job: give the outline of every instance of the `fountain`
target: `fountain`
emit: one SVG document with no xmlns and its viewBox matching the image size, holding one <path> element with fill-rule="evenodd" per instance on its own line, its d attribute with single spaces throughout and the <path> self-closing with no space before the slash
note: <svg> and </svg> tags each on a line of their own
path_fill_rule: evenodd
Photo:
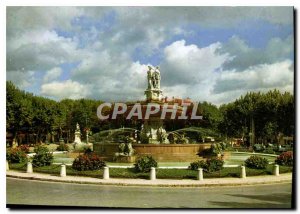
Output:
<svg viewBox="0 0 300 214">
<path fill-rule="evenodd" d="M 120 152 L 120 142 L 116 144 L 116 138 L 113 138 L 118 134 L 131 132 L 132 140 L 130 146 L 135 152 L 135 156 L 151 155 L 159 161 L 193 161 L 199 159 L 198 153 L 205 149 L 210 148 L 210 144 L 189 144 L 188 138 L 185 138 L 184 134 L 174 131 L 167 133 L 164 127 L 164 121 L 161 117 L 162 109 L 165 104 L 167 105 L 167 109 L 172 110 L 174 106 L 178 107 L 175 113 L 175 118 L 180 116 L 184 110 L 182 109 L 186 101 L 191 103 L 190 99 L 185 101 L 169 103 L 166 98 L 161 97 L 163 94 L 160 88 L 160 81 L 161 77 L 159 67 L 154 67 L 148 66 L 147 76 L 148 88 L 145 90 L 146 100 L 140 103 L 143 116 L 148 109 L 149 105 L 154 104 L 159 106 L 158 112 L 149 116 L 148 118 L 144 118 L 142 126 L 140 130 L 125 128 L 104 131 L 97 134 L 100 137 L 103 133 L 105 137 L 101 138 L 94 143 L 94 151 L 108 160 L 115 160 L 115 154 L 124 154 L 124 152 Z M 128 106 L 127 112 L 124 113 L 127 115 L 134 108 L 134 104 Z M 171 114 L 165 114 L 165 119 L 173 119 Z"/>
</svg>

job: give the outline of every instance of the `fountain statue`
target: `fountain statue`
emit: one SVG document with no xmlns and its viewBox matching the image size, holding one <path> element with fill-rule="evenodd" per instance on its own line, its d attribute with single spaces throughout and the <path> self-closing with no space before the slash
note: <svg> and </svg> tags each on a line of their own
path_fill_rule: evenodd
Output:
<svg viewBox="0 0 300 214">
<path fill-rule="evenodd" d="M 169 142 L 167 138 L 166 130 L 163 127 L 163 122 L 160 116 L 152 116 L 147 120 L 145 120 L 141 130 L 141 139 L 142 143 L 157 144 L 168 144 Z M 162 97 L 162 91 L 160 88 L 160 78 L 161 80 L 159 68 L 158 66 L 154 68 L 150 66 L 148 66 L 147 77 L 148 87 L 145 92 L 146 98 L 146 102 L 149 103 L 157 102 L 161 101 Z"/>
<path fill-rule="evenodd" d="M 74 143 L 80 144 L 81 142 L 81 133 L 79 124 L 77 122 L 76 127 L 75 134 L 75 138 Z"/>
<path fill-rule="evenodd" d="M 148 87 L 145 92 L 146 98 L 146 99 L 148 102 L 157 101 L 161 100 L 162 96 L 162 92 L 160 89 L 160 78 L 161 80 L 159 68 L 158 66 L 154 68 L 150 66 L 148 66 L 147 77 Z"/>
<path fill-rule="evenodd" d="M 75 134 L 74 144 L 73 142 L 73 148 L 76 150 L 82 150 L 86 144 L 81 141 L 81 133 L 79 124 L 77 122 L 76 127 L 74 135 Z"/>
</svg>

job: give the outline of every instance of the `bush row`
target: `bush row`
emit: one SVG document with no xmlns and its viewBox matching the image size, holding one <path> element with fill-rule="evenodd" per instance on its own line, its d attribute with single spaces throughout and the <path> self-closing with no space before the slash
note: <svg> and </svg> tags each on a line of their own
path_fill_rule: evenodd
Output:
<svg viewBox="0 0 300 214">
<path fill-rule="evenodd" d="M 190 163 L 190 164 L 189 168 L 193 170 L 197 170 L 199 168 L 203 168 L 205 171 L 210 172 L 221 171 L 219 170 L 223 169 L 224 161 L 220 158 L 213 158 L 209 159 L 205 160 L 207 161 L 201 160 L 194 162 Z"/>
</svg>

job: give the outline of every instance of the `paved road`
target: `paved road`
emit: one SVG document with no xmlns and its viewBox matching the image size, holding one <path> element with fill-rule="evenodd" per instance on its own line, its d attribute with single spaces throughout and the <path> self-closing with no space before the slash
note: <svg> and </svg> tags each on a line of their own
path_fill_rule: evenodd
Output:
<svg viewBox="0 0 300 214">
<path fill-rule="evenodd" d="M 47 182 L 24 180 L 12 178 L 7 178 L 7 204 L 45 205 L 68 206 L 112 207 L 164 208 L 291 208 L 291 195 L 292 187 L 291 183 L 281 184 L 229 187 L 186 188 L 172 187 L 134 187 L 94 185 Z"/>
</svg>

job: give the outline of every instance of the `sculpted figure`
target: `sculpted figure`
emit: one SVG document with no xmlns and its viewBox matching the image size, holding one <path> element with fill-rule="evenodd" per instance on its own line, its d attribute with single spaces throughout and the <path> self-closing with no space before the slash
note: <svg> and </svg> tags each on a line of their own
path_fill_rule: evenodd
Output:
<svg viewBox="0 0 300 214">
<path fill-rule="evenodd" d="M 148 67 L 149 70 L 147 72 L 148 86 L 149 89 L 152 89 L 153 88 L 152 77 L 152 70 L 151 72 L 152 68 L 153 67 L 149 66 Z"/>
<path fill-rule="evenodd" d="M 155 81 L 156 85 L 156 89 L 157 87 L 159 90 L 160 86 L 160 73 L 158 65 L 155 69 L 154 76 Z"/>
</svg>

